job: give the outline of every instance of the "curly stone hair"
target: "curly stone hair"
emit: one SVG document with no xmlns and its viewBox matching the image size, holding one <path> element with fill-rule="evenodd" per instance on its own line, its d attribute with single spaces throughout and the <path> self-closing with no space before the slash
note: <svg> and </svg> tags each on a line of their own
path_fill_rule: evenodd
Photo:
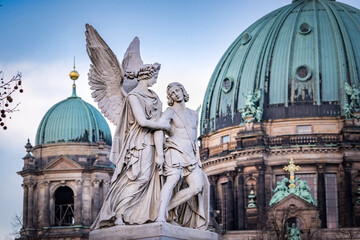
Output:
<svg viewBox="0 0 360 240">
<path fill-rule="evenodd" d="M 137 78 L 138 81 L 142 80 L 146 80 L 149 79 L 154 76 L 155 73 L 159 72 L 161 66 L 159 63 L 156 63 L 152 64 L 146 64 L 142 66 L 139 70 L 135 71 L 128 71 L 125 73 L 125 77 L 132 80 L 133 79 Z"/>
<path fill-rule="evenodd" d="M 175 101 L 171 98 L 171 94 L 170 89 L 175 86 L 177 86 L 182 90 L 184 97 L 184 101 L 187 102 L 188 102 L 189 98 L 189 95 L 182 84 L 178 82 L 174 82 L 170 83 L 167 87 L 167 96 L 168 102 L 167 102 L 169 106 L 173 106 L 174 102 Z"/>
</svg>

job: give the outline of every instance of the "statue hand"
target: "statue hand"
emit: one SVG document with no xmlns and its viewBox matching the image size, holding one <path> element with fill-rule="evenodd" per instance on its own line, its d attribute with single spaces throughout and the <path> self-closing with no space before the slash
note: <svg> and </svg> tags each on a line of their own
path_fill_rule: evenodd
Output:
<svg viewBox="0 0 360 240">
<path fill-rule="evenodd" d="M 164 129 L 165 131 L 169 131 L 171 128 L 171 127 L 170 123 L 165 123 Z"/>
<path fill-rule="evenodd" d="M 164 155 L 162 154 L 156 154 L 155 159 L 155 163 L 158 168 L 158 169 L 162 169 L 164 161 Z"/>
</svg>

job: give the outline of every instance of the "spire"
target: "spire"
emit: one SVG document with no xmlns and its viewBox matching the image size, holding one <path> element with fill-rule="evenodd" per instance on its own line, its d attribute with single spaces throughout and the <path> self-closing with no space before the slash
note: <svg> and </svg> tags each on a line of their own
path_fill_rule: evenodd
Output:
<svg viewBox="0 0 360 240">
<path fill-rule="evenodd" d="M 74 60 L 73 71 L 70 72 L 69 77 L 73 80 L 72 91 L 72 96 L 70 97 L 77 97 L 76 92 L 76 86 L 75 82 L 78 78 L 79 77 L 79 73 L 75 70 L 75 57 L 74 55 Z"/>
</svg>

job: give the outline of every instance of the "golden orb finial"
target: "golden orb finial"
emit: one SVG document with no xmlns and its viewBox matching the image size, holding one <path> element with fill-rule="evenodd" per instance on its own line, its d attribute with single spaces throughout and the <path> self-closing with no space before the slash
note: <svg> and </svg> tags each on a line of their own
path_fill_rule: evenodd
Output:
<svg viewBox="0 0 360 240">
<path fill-rule="evenodd" d="M 79 78 L 79 74 L 75 69 L 75 56 L 74 58 L 74 62 L 73 71 L 70 72 L 69 77 L 73 80 L 75 81 L 76 80 Z"/>
</svg>

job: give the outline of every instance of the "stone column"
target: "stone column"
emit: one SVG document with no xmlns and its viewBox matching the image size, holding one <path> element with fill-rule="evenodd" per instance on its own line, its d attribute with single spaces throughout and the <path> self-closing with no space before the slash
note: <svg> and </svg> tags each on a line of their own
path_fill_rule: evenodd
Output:
<svg viewBox="0 0 360 240">
<path fill-rule="evenodd" d="M 74 200 L 74 208 L 75 225 L 82 225 L 82 180 L 77 180 L 76 183 L 77 187 L 76 192 L 76 196 Z"/>
<path fill-rule="evenodd" d="M 260 164 L 255 166 L 257 168 L 258 172 L 257 191 L 256 195 L 257 199 L 258 213 L 258 225 L 262 227 L 266 224 L 266 205 L 265 186 L 265 172 L 266 168 L 265 164 Z"/>
<path fill-rule="evenodd" d="M 45 189 L 45 200 L 43 204 L 44 204 L 44 220 L 47 225 L 51 224 L 50 223 L 50 211 L 51 213 L 50 204 L 50 181 L 45 181 L 44 185 Z"/>
<path fill-rule="evenodd" d="M 50 220 L 49 218 L 50 225 L 54 225 L 55 223 L 55 195 L 54 197 L 55 192 L 54 191 L 52 192 L 50 191 L 51 185 L 49 187 L 49 216 Z"/>
<path fill-rule="evenodd" d="M 40 226 L 42 227 L 49 226 L 49 211 L 50 213 L 49 204 L 50 199 L 49 192 L 49 181 L 43 181 L 42 184 L 40 193 L 41 195 L 40 200 L 42 203 L 43 204 L 39 204 L 40 210 L 39 214 L 40 216 Z"/>
<path fill-rule="evenodd" d="M 219 217 L 220 217 L 218 213 L 219 208 L 218 206 L 218 202 L 217 198 L 218 198 L 217 186 L 217 182 L 219 178 L 217 175 L 211 175 L 213 176 L 209 176 L 210 190 L 210 197 L 209 195 L 210 201 L 210 215 L 209 228 L 214 228 L 216 232 L 217 231 L 219 226 L 218 224 L 220 221 L 219 222 Z"/>
<path fill-rule="evenodd" d="M 226 173 L 227 180 L 226 191 L 226 230 L 235 230 L 235 223 L 234 204 L 234 195 L 233 180 L 235 173 L 235 172 L 230 171 Z"/>
<path fill-rule="evenodd" d="M 345 222 L 345 226 L 343 227 L 353 227 L 354 225 L 353 218 L 354 220 L 354 212 L 352 194 L 352 186 L 351 167 L 351 163 L 347 162 L 344 162 L 344 176 L 345 190 L 344 188 L 345 198 L 344 200 L 345 204 L 344 208 L 345 207 L 344 211 L 346 214 Z"/>
<path fill-rule="evenodd" d="M 97 178 L 96 180 L 92 181 L 93 185 L 93 198 L 92 196 L 93 207 L 91 211 L 92 213 L 92 221 L 94 221 L 96 219 L 97 215 L 100 210 L 100 203 L 99 188 L 100 182 Z"/>
<path fill-rule="evenodd" d="M 92 224 L 91 203 L 92 205 L 91 194 L 91 181 L 88 179 L 87 179 L 83 181 L 82 190 L 82 206 L 84 206 L 82 209 L 82 222 L 84 226 L 89 226 Z"/>
<path fill-rule="evenodd" d="M 24 191 L 23 202 L 23 224 L 25 228 L 28 227 L 27 221 L 28 211 L 28 187 L 26 183 L 22 184 L 22 186 Z"/>
<path fill-rule="evenodd" d="M 238 169 L 237 167 L 238 184 L 237 199 L 238 199 L 237 203 L 238 219 L 237 224 L 238 222 L 238 229 L 240 230 L 244 230 L 245 228 L 245 220 L 246 216 L 245 207 L 245 201 L 244 196 L 245 198 L 244 187 L 244 167 L 239 167 Z"/>
<path fill-rule="evenodd" d="M 317 164 L 318 180 L 318 193 L 317 193 L 319 212 L 319 216 L 321 223 L 321 228 L 327 228 L 327 224 L 326 207 L 326 195 L 325 176 L 325 165 L 321 164 L 319 164 L 318 166 Z"/>
<path fill-rule="evenodd" d="M 33 191 L 34 187 L 35 184 L 32 182 L 30 182 L 26 185 L 28 185 L 28 203 L 27 220 L 27 225 L 29 228 L 33 227 L 33 201 L 34 195 Z"/>
<path fill-rule="evenodd" d="M 214 175 L 210 176 L 209 175 L 210 189 L 210 206 L 213 211 L 218 210 L 217 201 L 217 184 L 218 176 Z"/>
</svg>

